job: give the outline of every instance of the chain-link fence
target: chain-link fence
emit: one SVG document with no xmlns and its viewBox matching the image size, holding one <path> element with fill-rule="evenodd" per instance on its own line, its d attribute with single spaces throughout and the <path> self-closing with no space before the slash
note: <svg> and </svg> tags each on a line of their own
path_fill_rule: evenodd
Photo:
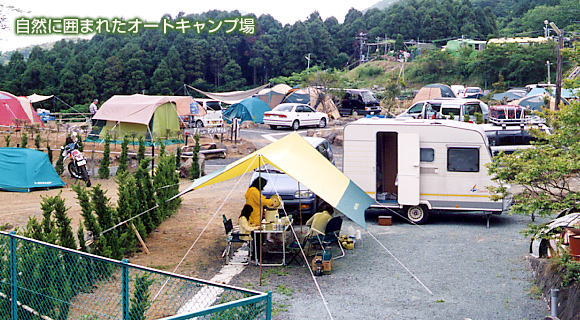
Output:
<svg viewBox="0 0 580 320">
<path fill-rule="evenodd" d="M 159 319 L 271 319 L 271 294 L 238 288 L 178 275 L 130 264 L 125 260 L 121 262 L 55 246 L 0 231 L 0 319 L 56 320 L 75 319 L 111 319 L 134 320 Z"/>
</svg>

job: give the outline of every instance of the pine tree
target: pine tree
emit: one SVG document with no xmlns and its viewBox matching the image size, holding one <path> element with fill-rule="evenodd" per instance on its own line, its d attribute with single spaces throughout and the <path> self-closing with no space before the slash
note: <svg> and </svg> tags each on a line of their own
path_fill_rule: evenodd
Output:
<svg viewBox="0 0 580 320">
<path fill-rule="evenodd" d="M 24 229 L 21 234 L 26 237 L 29 238 L 41 241 L 45 241 L 44 239 L 44 235 L 41 224 L 38 221 L 35 216 L 30 216 L 27 223 L 26 227 Z"/>
<path fill-rule="evenodd" d="M 28 143 L 28 136 L 26 132 L 23 132 L 21 136 L 21 148 L 26 148 Z"/>
<path fill-rule="evenodd" d="M 135 177 L 125 170 L 123 173 L 117 176 L 118 191 L 117 212 L 117 216 L 120 222 L 131 219 L 133 215 L 139 213 L 137 208 L 138 208 L 135 185 L 136 181 Z M 135 250 L 137 239 L 133 230 L 130 225 L 136 222 L 140 218 L 135 218 L 134 220 L 119 227 L 118 229 L 120 233 L 120 244 L 123 249 L 125 255 L 129 255 L 135 252 Z"/>
<path fill-rule="evenodd" d="M 139 206 L 138 208 L 139 212 L 144 212 L 156 206 L 157 202 L 152 179 L 148 171 L 148 165 L 150 160 L 145 158 L 140 163 L 135 173 L 136 185 L 136 196 L 139 201 Z M 158 209 L 153 209 L 141 217 L 147 234 L 151 233 L 162 221 L 157 215 Z"/>
<path fill-rule="evenodd" d="M 47 142 L 47 152 L 48 158 L 51 164 L 53 163 L 53 153 L 51 147 L 50 149 L 50 144 L 48 140 Z"/>
<path fill-rule="evenodd" d="M 145 314 L 151 305 L 150 296 L 150 287 L 154 282 L 154 280 L 149 278 L 148 274 L 145 274 L 141 276 L 136 276 L 135 281 L 135 287 L 134 291 L 133 296 L 130 300 L 129 319 L 134 320 L 145 320 L 146 316 Z"/>
<path fill-rule="evenodd" d="M 138 163 L 141 163 L 141 159 L 142 161 L 145 157 L 145 138 L 143 135 L 139 135 L 138 140 L 139 147 L 138 148 L 137 159 Z"/>
<path fill-rule="evenodd" d="M 119 164 L 116 175 L 118 176 L 128 170 L 128 152 L 129 136 L 125 135 L 121 146 L 122 150 L 121 149 L 121 154 L 119 158 Z"/>
<path fill-rule="evenodd" d="M 176 169 L 177 170 L 179 170 L 181 166 L 181 148 L 177 147 L 176 150 L 176 155 L 175 159 L 176 165 L 175 163 Z"/>
<path fill-rule="evenodd" d="M 36 146 L 36 150 L 40 150 L 41 138 L 40 134 L 37 134 L 34 140 L 35 146 Z"/>
<path fill-rule="evenodd" d="M 64 171 L 64 158 L 62 150 L 62 148 L 60 152 L 59 151 L 59 156 L 55 165 L 55 171 L 56 171 L 58 175 L 62 175 L 62 174 Z M 63 143 L 63 147 L 64 147 L 66 143 Z"/>
<path fill-rule="evenodd" d="M 109 168 L 110 162 L 110 144 L 111 138 L 108 132 L 105 136 L 105 142 L 103 154 L 103 158 L 101 160 L 99 164 L 98 175 L 99 173 L 99 178 L 104 179 L 108 179 L 110 174 Z"/>
<path fill-rule="evenodd" d="M 49 197 L 41 196 L 42 201 L 41 202 L 41 207 L 43 218 L 41 222 L 41 225 L 44 241 L 52 244 L 56 244 L 57 238 L 58 237 L 56 227 L 55 229 L 55 224 L 52 220 L 52 216 L 54 208 L 55 197 Z"/>
<path fill-rule="evenodd" d="M 107 231 L 118 223 L 115 213 L 115 210 L 111 208 L 109 201 L 110 199 L 106 197 L 106 191 L 102 190 L 100 185 L 95 186 L 97 187 L 92 188 L 91 193 L 92 206 L 98 223 L 102 231 L 98 234 L 94 234 L 94 238 L 99 237 L 99 242 L 95 254 L 116 259 L 119 259 L 123 256 L 119 253 L 118 232 L 114 229 Z M 104 237 L 104 243 L 100 243 Z M 104 235 L 100 233 L 105 232 Z"/>
<path fill-rule="evenodd" d="M 82 152 L 84 151 L 84 145 L 83 141 L 82 134 L 78 134 L 77 144 L 78 146 L 78 150 Z"/>
<path fill-rule="evenodd" d="M 58 196 L 53 197 L 52 208 L 55 220 L 54 225 L 57 231 L 57 236 L 58 238 L 56 244 L 66 248 L 75 249 L 77 248 L 75 240 L 73 231 L 71 225 L 71 219 L 67 215 L 67 210 L 64 199 L 61 196 L 62 191 Z"/>
<path fill-rule="evenodd" d="M 90 236 L 94 242 L 98 237 L 102 231 L 102 230 L 98 222 L 93 213 L 93 206 L 91 202 L 90 193 L 87 189 L 79 184 L 72 185 L 72 189 L 76 192 L 78 202 L 81 208 L 81 215 L 83 218 L 83 224 Z"/>
<path fill-rule="evenodd" d="M 86 246 L 86 244 L 84 230 L 83 226 L 81 225 L 77 231 L 77 239 L 79 242 L 79 247 L 81 252 L 83 252 L 88 253 L 88 249 Z"/>
<path fill-rule="evenodd" d="M 201 172 L 199 164 L 199 159 L 198 155 L 200 150 L 200 143 L 199 145 L 200 136 L 201 135 L 197 134 L 195 136 L 194 134 L 195 145 L 193 149 L 192 157 L 191 172 L 191 179 L 194 180 L 200 177 L 201 176 Z"/>
</svg>

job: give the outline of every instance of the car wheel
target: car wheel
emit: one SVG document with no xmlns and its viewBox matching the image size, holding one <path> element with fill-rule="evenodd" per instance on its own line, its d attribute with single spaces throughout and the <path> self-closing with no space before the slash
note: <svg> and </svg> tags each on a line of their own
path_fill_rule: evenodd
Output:
<svg viewBox="0 0 580 320">
<path fill-rule="evenodd" d="M 298 120 L 295 120 L 292 124 L 292 129 L 296 131 L 297 130 L 299 129 L 300 125 Z"/>
<path fill-rule="evenodd" d="M 326 120 L 325 118 L 321 118 L 319 122 L 319 128 L 323 128 L 326 127 Z"/>
<path fill-rule="evenodd" d="M 197 120 L 196 123 L 196 127 L 198 128 L 202 128 L 203 126 L 203 122 L 201 120 Z"/>
<path fill-rule="evenodd" d="M 277 129 L 277 125 L 270 125 L 270 128 L 273 129 Z"/>
<path fill-rule="evenodd" d="M 406 208 L 406 210 L 407 218 L 412 222 L 416 224 L 425 224 L 427 221 L 429 215 L 429 211 L 427 207 L 424 205 L 420 205 L 418 206 L 410 206 Z"/>
</svg>

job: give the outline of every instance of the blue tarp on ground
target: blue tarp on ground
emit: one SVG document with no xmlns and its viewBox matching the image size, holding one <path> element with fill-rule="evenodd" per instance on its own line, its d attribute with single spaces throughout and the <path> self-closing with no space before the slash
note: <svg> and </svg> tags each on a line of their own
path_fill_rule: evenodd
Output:
<svg viewBox="0 0 580 320">
<path fill-rule="evenodd" d="M 264 113 L 271 110 L 269 106 L 263 101 L 258 98 L 252 97 L 245 99 L 238 103 L 234 104 L 227 109 L 223 113 L 223 117 L 226 122 L 231 123 L 233 118 L 238 118 L 241 122 L 248 121 L 252 121 L 256 123 L 263 123 Z"/>
<path fill-rule="evenodd" d="M 9 148 L 0 148 L 0 190 L 9 191 L 28 192 L 34 189 L 44 189 L 54 187 L 61 187 L 65 185 L 49 161 L 47 153 L 31 149 L 23 148 Z"/>
</svg>

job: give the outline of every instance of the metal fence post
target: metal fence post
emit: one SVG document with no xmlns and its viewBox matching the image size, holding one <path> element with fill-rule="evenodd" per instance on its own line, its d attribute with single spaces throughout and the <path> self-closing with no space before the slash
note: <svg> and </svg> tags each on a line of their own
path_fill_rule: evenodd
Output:
<svg viewBox="0 0 580 320">
<path fill-rule="evenodd" d="M 558 316 L 558 299 L 559 289 L 552 288 L 551 291 L 551 316 L 556 317 Z"/>
<path fill-rule="evenodd" d="M 17 320 L 17 263 L 16 244 L 15 231 L 10 231 L 10 267 L 11 299 L 10 303 L 11 315 L 11 320 Z"/>
<path fill-rule="evenodd" d="M 268 290 L 267 293 L 268 297 L 267 298 L 266 320 L 270 320 L 272 315 L 271 313 L 272 309 L 272 292 Z"/>
<path fill-rule="evenodd" d="M 129 318 L 129 284 L 128 259 L 124 259 L 120 262 L 122 262 L 122 319 L 124 320 L 128 320 Z"/>
</svg>

